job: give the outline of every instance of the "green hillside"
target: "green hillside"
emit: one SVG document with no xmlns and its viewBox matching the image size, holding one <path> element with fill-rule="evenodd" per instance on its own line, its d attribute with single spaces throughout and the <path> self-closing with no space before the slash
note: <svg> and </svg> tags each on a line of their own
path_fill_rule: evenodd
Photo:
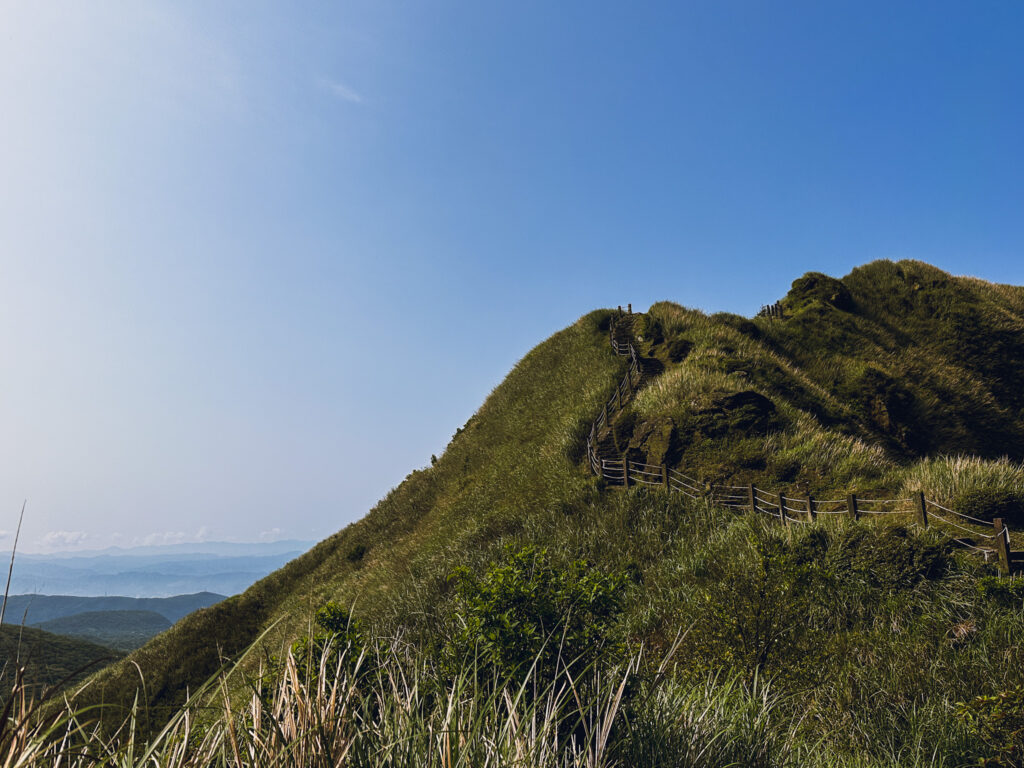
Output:
<svg viewBox="0 0 1024 768">
<path fill-rule="evenodd" d="M 26 681 L 35 692 L 52 686 L 73 684 L 125 654 L 82 639 L 57 635 L 32 627 L 21 627 L 4 624 L 0 630 L 0 700 L 6 699 L 17 668 L 24 668 Z"/>
<path fill-rule="evenodd" d="M 170 627 L 172 622 L 160 614 L 152 611 L 116 610 L 112 611 L 88 611 L 39 623 L 35 627 L 54 634 L 81 638 L 106 647 L 124 651 L 134 650 L 156 635 Z"/>
<path fill-rule="evenodd" d="M 616 644 L 662 654 L 679 637 L 672 677 L 713 690 L 736 674 L 748 696 L 768 679 L 777 698 L 772 728 L 825 754 L 863 756 L 858 765 L 918 764 L 935 744 L 965 759 L 976 756 L 980 738 L 955 713 L 955 704 L 1024 684 L 1022 589 L 994 577 L 995 567 L 955 545 L 938 525 L 922 531 L 900 516 L 863 520 L 831 519 L 789 530 L 760 517 L 642 485 L 623 489 L 592 475 L 586 455 L 586 436 L 628 368 L 608 345 L 613 311 L 588 314 L 529 352 L 456 436 L 434 466 L 413 472 L 367 515 L 240 595 L 191 615 L 94 679 L 83 700 L 126 705 L 135 698 L 138 664 L 146 675 L 153 724 L 166 718 L 186 693 L 272 626 L 264 641 L 273 654 L 307 632 L 313 612 L 330 600 L 351 608 L 361 625 L 381 637 L 398 633 L 423 656 L 440 658 L 468 625 L 464 574 L 485 574 L 495 563 L 511 569 L 522 547 L 540 547 L 552 568 L 580 574 L 578 563 L 627 577 L 616 592 L 622 612 L 615 624 Z M 1024 362 L 1024 289 L 951 276 L 918 262 L 877 262 L 838 280 L 814 273 L 798 280 L 782 302 L 781 318 L 705 314 L 664 302 L 631 319 L 629 329 L 642 357 L 643 381 L 596 435 L 601 454 L 676 469 L 708 488 L 753 484 L 797 497 L 903 498 L 920 489 L 937 503 L 983 519 L 1005 517 L 1016 535 L 1024 499 L 1024 396 L 1017 387 Z"/>
</svg>

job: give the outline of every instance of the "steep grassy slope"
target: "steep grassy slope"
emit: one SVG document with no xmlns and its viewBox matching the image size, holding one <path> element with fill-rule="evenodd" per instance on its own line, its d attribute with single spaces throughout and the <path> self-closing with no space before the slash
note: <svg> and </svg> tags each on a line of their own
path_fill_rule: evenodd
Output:
<svg viewBox="0 0 1024 768">
<path fill-rule="evenodd" d="M 278 622 L 270 639 L 288 639 L 304 633 L 313 610 L 330 598 L 351 606 L 368 620 L 393 625 L 425 621 L 424 610 L 436 600 L 448 571 L 468 558 L 480 561 L 503 535 L 522 529 L 536 514 L 586 508 L 598 496 L 596 483 L 580 470 L 578 451 L 590 418 L 620 376 L 623 363 L 608 353 L 605 331 L 608 313 L 596 311 L 532 350 L 514 369 L 455 438 L 434 467 L 413 472 L 366 516 L 236 597 L 190 615 L 129 657 L 144 670 L 155 719 L 182 700 L 186 689 L 216 671 L 222 658 L 248 647 L 266 628 Z M 127 661 L 104 671 L 86 693 L 86 701 L 130 703 L 134 698 L 139 673 Z"/>
<path fill-rule="evenodd" d="M 899 524 L 824 522 L 799 532 L 773 529 L 769 523 L 647 488 L 610 489 L 590 475 L 582 459 L 584 437 L 626 367 L 608 348 L 607 312 L 595 312 L 540 345 L 523 360 L 454 439 L 435 467 L 413 473 L 368 515 L 239 596 L 187 618 L 131 656 L 144 670 L 157 722 L 194 686 L 272 625 L 266 644 L 274 652 L 306 630 L 312 611 L 330 599 L 350 606 L 363 625 L 384 636 L 398 632 L 423 657 L 433 656 L 464 620 L 449 575 L 460 565 L 477 574 L 509 557 L 503 545 L 546 547 L 555 564 L 583 560 L 609 572 L 631 575 L 617 637 L 625 646 L 662 652 L 687 628 L 674 661 L 676 679 L 716 688 L 714 674 L 736 675 L 748 692 L 769 678 L 781 699 L 773 726 L 810 750 L 827 733 L 828 748 L 865 765 L 928 764 L 928 751 L 940 741 L 957 759 L 977 755 L 978 741 L 954 716 L 954 703 L 1022 684 L 1023 590 L 994 581 L 992 567 L 954 549 L 940 531 L 918 533 Z M 814 274 L 794 282 L 781 320 L 703 314 L 663 302 L 634 321 L 641 351 L 662 370 L 616 418 L 602 439 L 639 460 L 680 467 L 708 482 L 757 482 L 814 493 L 843 490 L 900 494 L 917 487 L 972 514 L 1019 509 L 1024 499 L 1021 410 L 1013 386 L 1024 364 L 1021 289 L 950 277 L 924 264 L 870 264 L 840 281 Z M 135 668 L 124 662 L 102 672 L 87 691 L 88 701 L 130 702 L 137 688 Z"/>
</svg>

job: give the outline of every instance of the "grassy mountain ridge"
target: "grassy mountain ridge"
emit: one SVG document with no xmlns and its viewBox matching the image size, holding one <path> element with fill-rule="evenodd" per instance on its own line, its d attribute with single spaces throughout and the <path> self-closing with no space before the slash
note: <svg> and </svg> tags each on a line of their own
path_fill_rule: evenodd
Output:
<svg viewBox="0 0 1024 768">
<path fill-rule="evenodd" d="M 360 620 L 384 633 L 397 631 L 426 653 L 451 631 L 455 601 L 448 575 L 460 565 L 478 573 L 504 558 L 504 544 L 545 546 L 558 563 L 579 559 L 634 576 L 621 626 L 624 641 L 664 650 L 680 630 L 690 627 L 679 665 L 690 674 L 716 668 L 777 676 L 783 689 L 806 707 L 832 722 L 851 707 L 889 734 L 952 733 L 948 697 L 982 694 L 1020 680 L 1020 650 L 1014 642 L 1019 595 L 988 586 L 992 568 L 955 551 L 938 532 L 916 533 L 894 524 L 825 525 L 785 536 L 732 513 L 641 488 L 614 491 L 589 474 L 582 459 L 584 436 L 626 368 L 608 349 L 608 311 L 591 313 L 528 353 L 454 439 L 434 467 L 412 473 L 367 515 L 242 594 L 188 617 L 129 657 L 145 671 L 157 721 L 200 681 L 272 625 L 267 645 L 274 650 L 306 631 L 312 611 L 330 599 L 351 607 Z M 662 302 L 633 321 L 641 352 L 664 368 L 613 421 L 603 438 L 637 459 L 670 464 L 708 480 L 745 482 L 754 478 L 817 493 L 842 488 L 899 492 L 920 486 L 952 504 L 984 491 L 1024 494 L 1021 467 L 998 457 L 1020 458 L 1021 412 L 1011 383 L 1019 365 L 1021 289 L 950 276 L 917 262 L 879 262 L 837 280 L 813 273 L 794 282 L 781 320 L 705 314 Z M 130 701 L 138 679 L 127 661 L 100 672 L 86 693 L 87 700 Z M 880 701 L 901 712 L 919 708 L 921 726 L 886 721 Z M 977 456 L 960 460 L 940 456 L 963 452 Z M 852 722 L 846 740 L 861 736 Z"/>
<path fill-rule="evenodd" d="M 637 327 L 643 353 L 666 360 L 666 372 L 641 394 L 613 426 L 614 444 L 637 460 L 681 466 L 710 480 L 757 481 L 822 493 L 856 488 L 897 493 L 914 487 L 912 466 L 925 456 L 968 455 L 994 460 L 1004 456 L 1018 463 L 1024 450 L 1024 425 L 1021 396 L 1013 385 L 1024 373 L 1024 289 L 992 285 L 970 278 L 954 278 L 919 262 L 875 262 L 839 280 L 814 273 L 797 280 L 782 302 L 784 319 L 707 315 L 668 303 L 655 304 Z M 671 347 L 686 349 L 685 359 L 671 361 Z M 944 504 L 955 500 L 936 488 Z"/>
<path fill-rule="evenodd" d="M 386 623 L 424 623 L 420 590 L 436 593 L 450 568 L 464 561 L 463 552 L 479 552 L 529 522 L 523 510 L 542 510 L 563 514 L 560 510 L 585 506 L 599 495 L 595 481 L 580 471 L 578 457 L 589 417 L 612 389 L 623 364 L 606 351 L 607 312 L 594 312 L 529 352 L 457 435 L 434 467 L 413 472 L 367 515 L 239 595 L 192 614 L 130 656 L 145 670 L 155 706 L 181 702 L 185 689 L 215 672 L 223 655 L 233 655 L 249 645 L 263 629 L 278 621 L 272 637 L 282 640 L 303 634 L 314 609 L 328 600 L 337 600 Z M 98 675 L 86 693 L 88 700 L 132 702 L 137 674 L 129 663 L 118 664 Z"/>
</svg>

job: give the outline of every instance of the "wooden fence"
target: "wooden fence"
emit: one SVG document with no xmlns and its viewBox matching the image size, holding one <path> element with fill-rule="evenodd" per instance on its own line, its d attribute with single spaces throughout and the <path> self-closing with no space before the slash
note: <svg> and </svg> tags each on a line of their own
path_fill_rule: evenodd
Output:
<svg viewBox="0 0 1024 768">
<path fill-rule="evenodd" d="M 904 498 L 862 498 L 852 493 L 837 499 L 819 499 L 763 489 L 752 484 L 740 486 L 707 483 L 664 464 L 654 465 L 634 461 L 624 454 L 616 458 L 607 458 L 600 455 L 598 441 L 600 433 L 635 394 L 643 379 L 640 356 L 632 340 L 622 341 L 627 323 L 631 323 L 632 313 L 630 304 L 625 314 L 620 307 L 610 323 L 609 334 L 612 349 L 616 354 L 631 359 L 626 373 L 592 425 L 587 441 L 587 458 L 593 473 L 610 484 L 628 487 L 636 485 L 653 486 L 727 508 L 768 516 L 787 526 L 812 524 L 821 517 L 836 516 L 852 520 L 869 517 L 901 515 L 920 527 L 936 527 L 946 532 L 957 545 L 997 563 L 1000 573 L 1007 575 L 1024 570 L 1024 552 L 1011 551 L 1009 531 L 1001 517 L 989 522 L 946 507 L 920 493 Z"/>
</svg>

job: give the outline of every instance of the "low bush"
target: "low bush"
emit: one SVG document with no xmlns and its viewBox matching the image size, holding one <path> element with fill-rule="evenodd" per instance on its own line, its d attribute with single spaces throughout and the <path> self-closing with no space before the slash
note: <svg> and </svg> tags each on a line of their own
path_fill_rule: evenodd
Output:
<svg viewBox="0 0 1024 768">
<path fill-rule="evenodd" d="M 534 665 L 534 673 L 540 680 L 552 680 L 560 669 L 584 669 L 599 658 L 620 655 L 623 649 L 613 638 L 613 629 L 623 609 L 624 592 L 630 580 L 626 573 L 607 574 L 578 559 L 560 567 L 551 561 L 546 550 L 528 546 L 518 550 L 508 550 L 506 563 L 493 565 L 479 576 L 466 567 L 457 569 L 450 577 L 457 587 L 457 611 L 461 624 L 449 649 L 457 660 L 479 653 L 502 680 L 526 672 Z"/>
<path fill-rule="evenodd" d="M 957 704 L 957 716 L 985 743 L 987 754 L 978 760 L 977 765 L 993 768 L 1018 768 L 1024 764 L 1024 686 L 1018 686 L 994 695 L 976 697 L 970 701 Z"/>
</svg>

